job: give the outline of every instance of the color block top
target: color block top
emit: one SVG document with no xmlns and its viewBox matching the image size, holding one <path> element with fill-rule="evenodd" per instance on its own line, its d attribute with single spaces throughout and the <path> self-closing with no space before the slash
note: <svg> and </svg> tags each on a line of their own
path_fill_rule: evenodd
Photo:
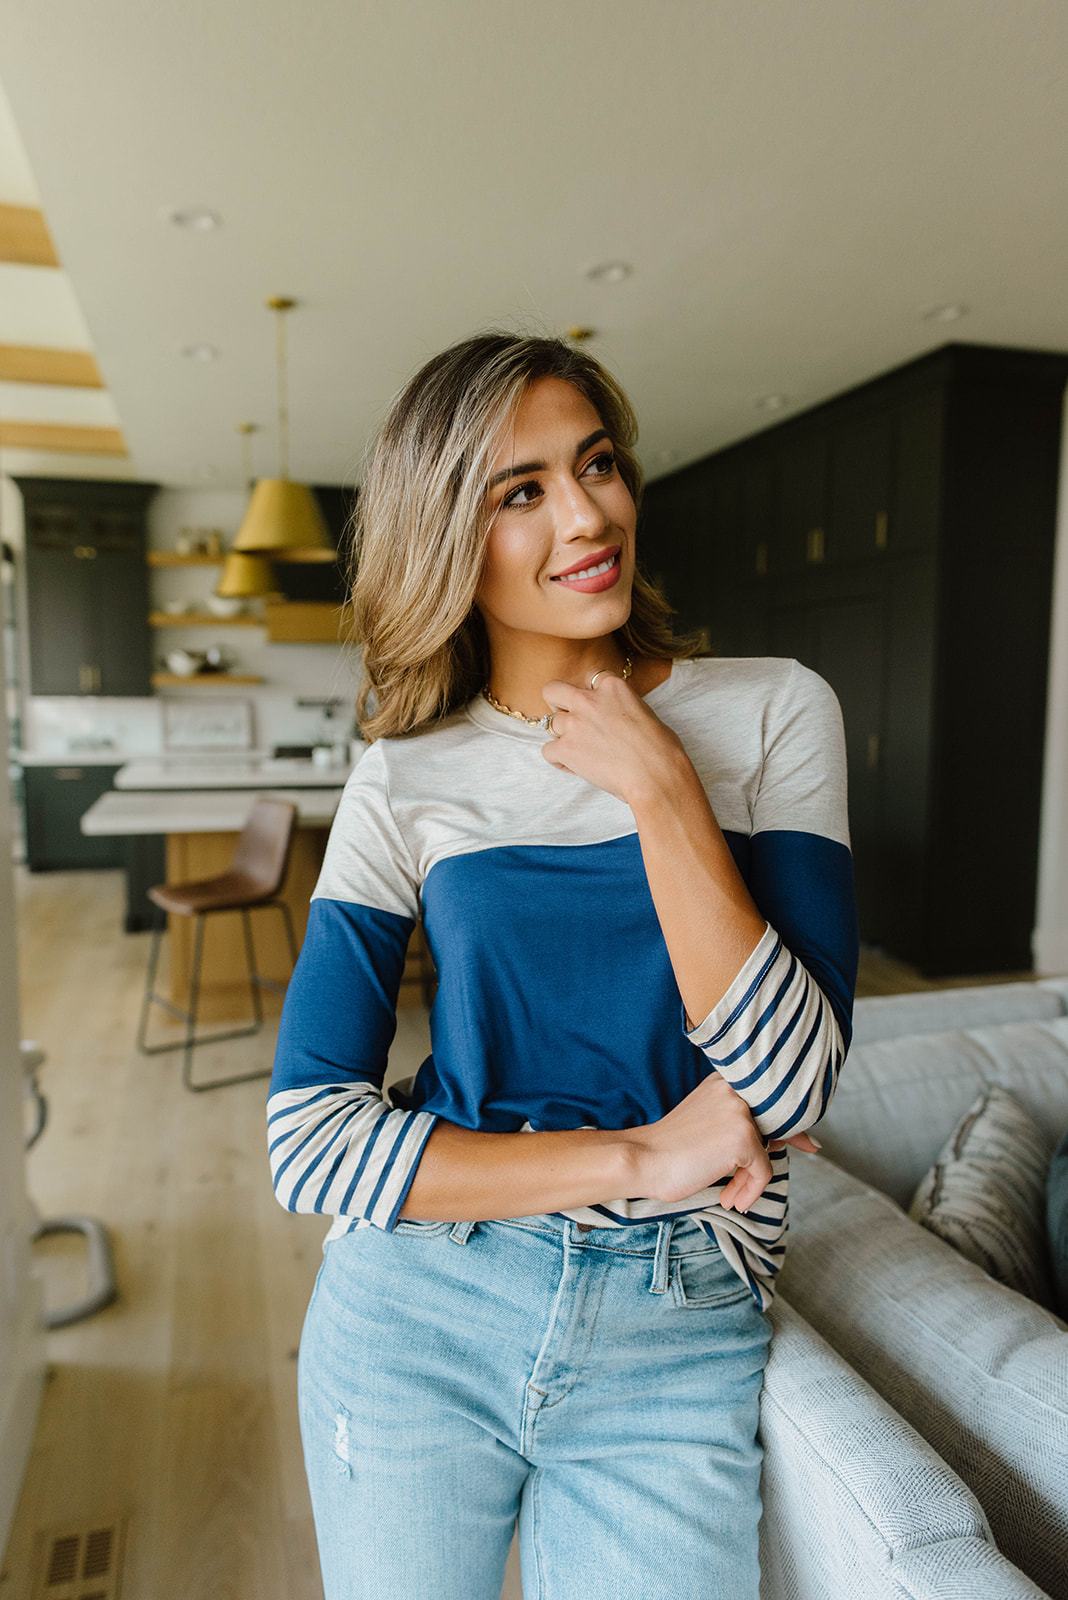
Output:
<svg viewBox="0 0 1068 1600">
<path fill-rule="evenodd" d="M 845 734 L 837 696 L 823 677 L 791 657 L 704 657 L 674 660 L 670 674 L 643 699 L 681 738 L 753 900 L 766 921 L 764 934 L 717 1004 L 691 1030 L 646 878 L 634 814 L 621 799 L 544 759 L 538 746 L 553 735 L 495 709 L 480 695 L 422 732 L 374 741 L 354 766 L 342 792 L 309 908 L 306 935 L 285 997 L 267 1103 L 268 1153 L 275 1195 L 286 1209 L 334 1216 L 323 1244 L 356 1227 L 394 1228 L 426 1143 L 439 1116 L 466 1128 L 496 1132 L 633 1127 L 662 1117 L 715 1069 L 743 1096 L 765 1141 L 811 1128 L 828 1108 L 850 1040 L 859 943 L 848 820 Z M 626 1196 L 555 1213 L 595 1226 L 623 1226 L 690 1213 L 714 1238 L 764 1310 L 785 1251 L 790 1146 L 770 1153 L 773 1177 L 747 1214 L 723 1209 L 717 1199 L 731 1173 L 675 1203 Z M 408 940 L 419 917 L 439 979 L 430 1017 L 431 1046 L 403 1105 L 385 1099 L 383 1084 Z"/>
</svg>

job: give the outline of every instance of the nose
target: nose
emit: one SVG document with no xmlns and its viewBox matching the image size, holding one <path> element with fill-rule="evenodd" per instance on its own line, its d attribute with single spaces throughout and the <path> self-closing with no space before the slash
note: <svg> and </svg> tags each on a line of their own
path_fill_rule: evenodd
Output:
<svg viewBox="0 0 1068 1600">
<path fill-rule="evenodd" d="M 573 480 L 562 489 L 557 504 L 557 521 L 562 532 L 568 537 L 588 537 L 602 532 L 609 524 L 609 520 L 596 499 L 579 483 Z"/>
</svg>

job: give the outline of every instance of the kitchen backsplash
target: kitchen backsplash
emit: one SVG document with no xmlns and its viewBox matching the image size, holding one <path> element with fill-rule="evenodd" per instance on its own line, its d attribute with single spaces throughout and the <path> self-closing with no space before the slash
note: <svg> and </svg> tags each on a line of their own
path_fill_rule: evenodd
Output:
<svg viewBox="0 0 1068 1600">
<path fill-rule="evenodd" d="M 163 752 L 161 697 L 29 696 L 26 701 L 22 748 L 37 755 L 114 750 L 118 758 Z M 321 708 L 300 706 L 292 693 L 273 693 L 261 687 L 252 699 L 253 748 L 267 751 L 280 744 L 312 744 L 323 734 L 324 716 Z M 347 736 L 352 726 L 353 695 L 336 708 L 333 721 L 338 735 Z M 322 698 L 342 696 L 338 685 L 329 683 L 319 691 Z M 217 691 L 200 689 L 196 703 L 203 705 L 203 696 Z"/>
</svg>

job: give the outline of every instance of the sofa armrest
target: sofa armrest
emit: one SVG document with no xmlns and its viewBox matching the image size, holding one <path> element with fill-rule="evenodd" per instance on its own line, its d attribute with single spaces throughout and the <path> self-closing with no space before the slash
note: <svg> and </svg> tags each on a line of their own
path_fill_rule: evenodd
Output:
<svg viewBox="0 0 1068 1600">
<path fill-rule="evenodd" d="M 762 1391 L 760 1432 L 764 1449 L 761 1534 L 762 1600 L 943 1600 L 1042 1595 L 1040 1591 L 997 1551 L 980 1502 L 935 1450 L 845 1361 L 779 1292 L 768 1313 L 775 1327 Z"/>
<path fill-rule="evenodd" d="M 963 986 L 865 997 L 854 1000 L 852 1047 L 877 1041 L 958 1028 L 992 1026 L 1010 1022 L 1048 1020 L 1068 1013 L 1068 979 L 1049 979 Z"/>
</svg>

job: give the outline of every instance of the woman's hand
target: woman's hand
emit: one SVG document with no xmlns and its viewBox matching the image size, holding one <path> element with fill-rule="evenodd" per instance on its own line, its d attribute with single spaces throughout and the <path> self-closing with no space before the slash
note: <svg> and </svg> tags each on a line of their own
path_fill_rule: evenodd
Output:
<svg viewBox="0 0 1068 1600">
<path fill-rule="evenodd" d="M 550 680 L 541 687 L 544 701 L 554 709 L 553 736 L 541 745 L 541 753 L 547 761 L 575 774 L 633 806 L 649 791 L 675 783 L 681 764 L 690 762 L 679 736 L 656 716 L 626 680 L 613 673 L 599 676 L 593 690 L 562 680 Z"/>
<path fill-rule="evenodd" d="M 638 1179 L 643 1194 L 664 1202 L 677 1202 L 733 1173 L 718 1198 L 721 1207 L 745 1212 L 756 1201 L 773 1176 L 767 1150 L 790 1144 L 802 1149 L 819 1149 L 818 1143 L 805 1133 L 764 1143 L 745 1101 L 718 1073 L 712 1072 L 673 1108 L 657 1121 L 620 1132 L 625 1140 L 635 1146 L 638 1154 Z"/>
<path fill-rule="evenodd" d="M 791 1145 L 808 1152 L 817 1152 L 821 1147 L 821 1143 L 806 1132 L 803 1132 L 795 1135 L 769 1141 L 767 1148 L 779 1150 L 787 1145 Z"/>
</svg>

